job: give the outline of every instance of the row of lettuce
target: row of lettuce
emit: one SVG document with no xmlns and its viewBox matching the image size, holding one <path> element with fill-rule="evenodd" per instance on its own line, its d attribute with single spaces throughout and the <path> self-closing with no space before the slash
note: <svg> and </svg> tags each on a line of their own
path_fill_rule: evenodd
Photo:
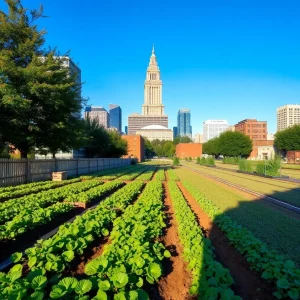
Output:
<svg viewBox="0 0 300 300">
<path fill-rule="evenodd" d="M 15 253 L 12 257 L 15 263 L 8 273 L 0 273 L 1 299 L 41 299 L 45 298 L 78 299 L 86 295 L 84 299 L 90 299 L 89 295 L 96 299 L 105 299 L 114 295 L 115 299 L 148 299 L 146 292 L 142 289 L 144 285 L 152 284 L 160 278 L 162 271 L 160 261 L 165 257 L 170 257 L 170 254 L 157 239 L 161 236 L 165 226 L 163 208 L 163 190 L 162 183 L 155 181 L 149 182 L 135 204 L 129 205 L 140 193 L 145 183 L 141 181 L 136 181 L 128 184 L 100 203 L 97 207 L 76 218 L 74 222 L 63 225 L 53 237 L 37 243 L 35 247 L 27 249 L 24 256 L 22 253 Z M 88 263 L 85 267 L 85 277 L 80 280 L 67 276 L 68 270 L 76 258 L 84 253 L 85 249 L 90 246 L 93 241 L 108 235 L 113 223 L 113 228 L 110 235 L 110 242 L 105 247 L 102 255 Z"/>
<path fill-rule="evenodd" d="M 201 207 L 221 230 L 225 233 L 230 242 L 246 259 L 249 263 L 251 268 L 260 273 L 262 278 L 263 278 L 273 285 L 276 290 L 273 295 L 279 299 L 287 298 L 292 299 L 299 299 L 300 295 L 300 269 L 297 268 L 294 262 L 290 260 L 286 260 L 284 256 L 271 249 L 264 243 L 258 239 L 247 229 L 243 227 L 235 221 L 225 214 L 221 212 L 219 208 L 211 201 L 204 196 L 197 188 L 188 182 L 183 182 L 184 186 L 187 190 L 195 199 Z"/>
<path fill-rule="evenodd" d="M 234 282 L 228 269 L 224 268 L 215 258 L 212 245 L 209 239 L 205 237 L 205 236 L 197 222 L 196 218 L 192 210 L 189 206 L 180 190 L 175 182 L 169 182 L 168 186 L 174 209 L 180 242 L 183 247 L 183 257 L 192 276 L 192 281 L 190 289 L 190 293 L 193 295 L 199 295 L 200 299 L 230 299 L 235 300 L 242 299 L 238 296 L 236 296 L 230 287 Z"/>
<path fill-rule="evenodd" d="M 53 219 L 74 209 L 73 203 L 79 203 L 90 204 L 96 199 L 103 197 L 108 193 L 111 193 L 122 185 L 122 177 L 127 176 L 131 176 L 138 177 L 139 180 L 151 180 L 156 170 L 154 166 L 142 166 L 140 167 L 131 169 L 128 173 L 119 178 L 121 179 L 105 183 L 95 180 L 89 180 L 81 182 L 77 179 L 67 180 L 64 186 L 34 194 L 27 195 L 20 198 L 8 200 L 4 202 L 0 203 L 0 240 L 9 240 L 14 239 L 30 230 L 33 230 L 39 226 L 49 224 Z M 156 179 L 165 180 L 164 170 L 162 169 L 157 172 Z M 168 171 L 169 177 L 177 181 L 176 177 L 172 176 L 174 172 L 170 169 Z"/>
</svg>

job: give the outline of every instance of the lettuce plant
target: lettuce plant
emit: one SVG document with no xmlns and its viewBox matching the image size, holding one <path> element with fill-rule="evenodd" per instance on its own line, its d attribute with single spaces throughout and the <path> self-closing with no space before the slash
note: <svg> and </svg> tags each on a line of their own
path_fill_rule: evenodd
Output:
<svg viewBox="0 0 300 300">
<path fill-rule="evenodd" d="M 168 186 L 173 204 L 175 213 L 175 218 L 177 222 L 180 241 L 184 248 L 183 253 L 183 257 L 188 264 L 188 268 L 192 274 L 192 283 L 190 289 L 190 294 L 197 295 L 201 299 L 228 299 L 225 297 L 228 293 L 231 295 L 230 299 L 242 299 L 238 296 L 235 296 L 230 287 L 234 282 L 228 269 L 224 268 L 220 263 L 215 260 L 215 256 L 213 252 L 213 248 L 209 239 L 204 236 L 193 212 L 187 203 L 184 197 L 175 182 L 169 182 Z"/>
<path fill-rule="evenodd" d="M 109 234 L 109 229 L 114 219 L 116 219 L 127 206 L 140 192 L 145 183 L 141 182 L 132 182 L 119 190 L 103 201 L 94 209 L 89 210 L 82 215 L 77 217 L 72 223 L 67 223 L 61 226 L 56 234 L 47 240 L 37 242 L 35 246 L 26 250 L 24 255 L 21 253 L 14 253 L 11 258 L 15 264 L 10 270 L 8 274 L 3 273 L 0 277 L 0 299 L 21 299 L 26 298 L 35 293 L 41 296 L 41 292 L 45 295 L 46 291 L 32 287 L 32 280 L 37 276 L 45 276 L 47 280 L 46 290 L 53 285 L 61 285 L 59 282 L 61 274 L 69 265 L 77 255 L 82 255 L 84 251 L 90 244 L 93 241 Z M 16 265 L 21 266 L 21 276 L 16 280 L 12 280 L 8 275 L 13 272 Z M 29 268 L 29 273 L 25 277 L 21 277 L 25 267 Z M 59 295 L 58 291 L 60 287 L 57 287 L 51 296 Z M 68 297 L 69 293 L 68 291 L 62 298 Z"/>
<path fill-rule="evenodd" d="M 234 246 L 247 260 L 252 268 L 261 274 L 262 278 L 273 284 L 276 289 L 274 296 L 279 299 L 285 298 L 294 299 L 299 299 L 300 291 L 300 269 L 296 267 L 293 261 L 287 260 L 283 255 L 279 255 L 275 250 L 269 249 L 267 245 L 253 235 L 251 231 L 243 227 L 233 220 L 228 216 L 220 211 L 218 207 L 203 195 L 191 184 L 187 182 L 183 182 L 184 186 L 192 195 L 203 209 L 220 229 L 222 230 Z"/>
</svg>

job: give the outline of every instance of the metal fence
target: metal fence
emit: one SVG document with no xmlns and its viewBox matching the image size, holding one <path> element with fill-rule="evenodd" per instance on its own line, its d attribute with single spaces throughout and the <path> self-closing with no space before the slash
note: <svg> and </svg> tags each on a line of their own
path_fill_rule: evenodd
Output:
<svg viewBox="0 0 300 300">
<path fill-rule="evenodd" d="M 0 186 L 5 186 L 21 184 L 30 182 L 47 180 L 52 178 L 52 172 L 67 171 L 69 176 L 77 176 L 106 169 L 114 168 L 129 165 L 131 160 L 132 159 L 120 158 L 80 158 L 78 159 L 58 159 L 36 160 L 23 159 L 19 160 L 5 159 L 0 159 Z"/>
</svg>

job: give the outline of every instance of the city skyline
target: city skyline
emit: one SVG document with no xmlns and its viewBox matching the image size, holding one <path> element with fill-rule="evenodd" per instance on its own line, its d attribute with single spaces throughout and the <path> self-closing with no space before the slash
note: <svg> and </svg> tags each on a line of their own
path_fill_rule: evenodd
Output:
<svg viewBox="0 0 300 300">
<path fill-rule="evenodd" d="M 63 54 L 71 50 L 71 58 L 81 68 L 83 82 L 82 95 L 94 105 L 107 107 L 111 103 L 118 103 L 123 109 L 124 122 L 130 113 L 136 111 L 140 113 L 140 104 L 143 98 L 144 71 L 147 64 L 149 50 L 154 42 L 163 76 L 165 113 L 169 116 L 169 128 L 176 126 L 176 113 L 183 103 L 199 121 L 192 123 L 194 133 L 202 132 L 202 121 L 209 119 L 227 119 L 230 124 L 236 124 L 240 119 L 254 118 L 267 121 L 270 134 L 276 132 L 276 109 L 285 104 L 300 104 L 300 90 L 299 59 L 300 41 L 296 38 L 300 28 L 300 4 L 295 1 L 288 1 L 283 7 L 279 1 L 271 1 L 244 3 L 233 1 L 229 3 L 201 3 L 193 0 L 188 6 L 175 1 L 170 7 L 167 1 L 162 4 L 154 0 L 153 5 L 159 5 L 155 22 L 146 22 L 151 14 L 147 4 L 136 1 L 127 4 L 121 1 L 100 3 L 84 2 L 75 3 L 67 0 L 62 3 L 57 1 L 43 0 L 45 18 L 39 19 L 36 25 L 47 30 L 46 44 L 56 48 Z M 38 8 L 41 2 L 37 0 L 23 0 L 24 7 L 31 9 Z M 6 10 L 6 5 L 1 3 L 0 8 Z M 95 39 L 99 34 L 102 39 Z"/>
</svg>

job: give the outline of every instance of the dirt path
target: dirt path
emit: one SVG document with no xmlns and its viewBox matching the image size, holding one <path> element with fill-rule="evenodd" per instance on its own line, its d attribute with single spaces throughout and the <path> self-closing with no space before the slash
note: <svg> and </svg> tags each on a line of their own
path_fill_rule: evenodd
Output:
<svg viewBox="0 0 300 300">
<path fill-rule="evenodd" d="M 248 263 L 244 257 L 230 244 L 228 239 L 224 234 L 210 219 L 200 207 L 199 205 L 183 186 L 181 182 L 177 183 L 185 198 L 196 215 L 207 236 L 211 241 L 214 247 L 217 260 L 230 270 L 230 272 L 235 282 L 233 289 L 235 292 L 245 300 L 251 299 L 260 300 L 264 300 L 275 299 L 272 295 L 273 290 L 271 288 L 260 276 L 257 272 L 251 271 Z"/>
<path fill-rule="evenodd" d="M 182 255 L 183 249 L 180 243 L 179 238 L 177 232 L 177 227 L 176 222 L 174 216 L 174 212 L 167 186 L 168 185 L 164 184 L 165 192 L 165 213 L 167 217 L 167 227 L 162 241 L 166 247 L 171 253 L 172 255 L 169 260 L 163 263 L 163 267 L 165 275 L 161 279 L 158 284 L 158 288 L 159 292 L 161 298 L 167 300 L 176 300 L 193 299 L 189 294 L 189 289 L 191 281 L 191 276 L 187 270 L 187 266 L 183 259 Z"/>
</svg>

